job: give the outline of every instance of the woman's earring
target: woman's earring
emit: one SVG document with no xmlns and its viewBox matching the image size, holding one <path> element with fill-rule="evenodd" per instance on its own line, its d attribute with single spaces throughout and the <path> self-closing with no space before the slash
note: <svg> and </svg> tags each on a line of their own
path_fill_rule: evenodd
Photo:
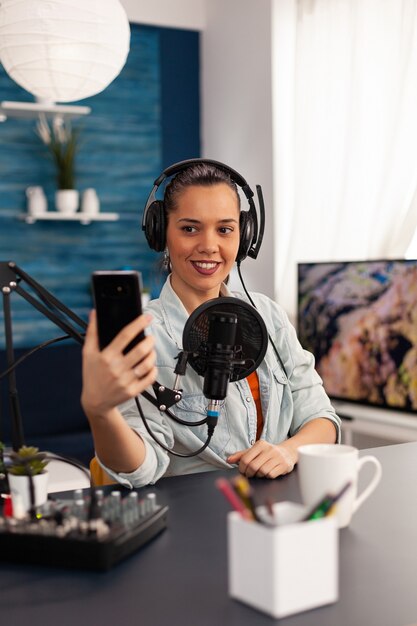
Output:
<svg viewBox="0 0 417 626">
<path fill-rule="evenodd" d="M 168 249 L 165 249 L 163 259 L 162 265 L 164 270 L 167 271 L 171 270 L 170 269 L 170 258 Z"/>
</svg>

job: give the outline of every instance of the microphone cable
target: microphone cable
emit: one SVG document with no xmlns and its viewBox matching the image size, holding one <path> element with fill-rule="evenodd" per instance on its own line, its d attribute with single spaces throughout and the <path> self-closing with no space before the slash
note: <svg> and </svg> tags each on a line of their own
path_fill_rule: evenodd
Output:
<svg viewBox="0 0 417 626">
<path fill-rule="evenodd" d="M 0 374 L 0 380 L 2 379 L 12 372 L 19 365 L 23 362 L 29 357 L 38 351 L 48 346 L 61 341 L 72 338 L 69 334 L 61 336 L 46 341 L 32 348 L 27 352 L 20 357 L 9 367 Z M 84 336 L 84 334 L 81 335 Z"/>
<path fill-rule="evenodd" d="M 206 417 L 201 420 L 194 422 L 192 422 L 186 421 L 178 417 L 168 408 L 167 408 L 163 410 L 163 412 L 168 415 L 171 419 L 179 424 L 186 426 L 194 427 L 206 424 L 207 422 L 207 417 Z M 144 392 L 140 393 L 146 398 L 146 396 Z"/>
<path fill-rule="evenodd" d="M 205 419 L 199 422 L 191 423 L 181 420 L 175 416 L 175 420 L 182 424 L 190 426 L 195 426 L 207 423 L 208 433 L 206 441 L 200 448 L 193 452 L 188 454 L 182 454 L 171 449 L 160 441 L 151 430 L 147 420 L 145 417 L 138 397 L 136 395 L 135 400 L 140 416 L 148 433 L 160 447 L 170 454 L 183 458 L 188 458 L 196 456 L 205 450 L 209 445 L 214 433 L 214 430 L 217 424 L 217 418 L 206 417 Z M 170 411 L 166 410 L 169 416 L 173 415 Z"/>
<path fill-rule="evenodd" d="M 185 421 L 178 417 L 171 411 L 167 407 L 164 411 L 168 416 L 176 422 L 182 425 L 192 427 L 196 427 L 201 425 L 208 424 L 208 438 L 202 447 L 195 452 L 188 455 L 178 453 L 170 449 L 161 442 L 158 439 L 152 432 L 143 412 L 137 397 L 135 399 L 142 420 L 149 435 L 164 449 L 168 452 L 174 455 L 186 458 L 197 455 L 207 448 L 212 438 L 217 421 L 209 425 L 210 417 L 206 417 L 200 421 L 194 422 Z M 38 351 L 48 346 L 73 337 L 69 335 L 64 335 L 46 341 L 34 347 L 20 357 L 10 366 L 0 374 L 0 381 L 7 376 L 29 357 Z M 75 460 L 66 459 L 57 455 L 49 458 L 54 459 L 69 463 L 88 473 L 89 479 L 91 477 L 85 467 L 79 465 Z M 90 514 L 90 519 L 95 516 L 93 511 L 96 507 L 95 497 L 91 503 L 92 506 Z M 147 391 L 141 395 L 148 396 Z"/>
<path fill-rule="evenodd" d="M 276 346 L 271 336 L 268 331 L 268 339 L 273 349 L 279 363 L 287 379 L 289 379 L 285 366 Z M 254 308 L 257 309 L 257 308 L 246 287 L 243 279 L 240 267 L 242 261 L 237 261 L 237 267 L 238 275 L 240 279 L 242 286 L 247 297 Z"/>
</svg>

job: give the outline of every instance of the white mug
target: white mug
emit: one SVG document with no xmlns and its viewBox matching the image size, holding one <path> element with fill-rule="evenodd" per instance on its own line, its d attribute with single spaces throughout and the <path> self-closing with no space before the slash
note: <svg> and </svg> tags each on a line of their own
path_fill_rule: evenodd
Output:
<svg viewBox="0 0 417 626">
<path fill-rule="evenodd" d="M 380 462 L 373 456 L 368 455 L 359 458 L 358 449 L 349 445 L 329 444 L 311 444 L 302 446 L 298 450 L 298 472 L 301 494 L 304 505 L 311 507 L 319 503 L 321 499 L 329 494 L 335 495 L 350 481 L 350 486 L 344 493 L 336 505 L 336 513 L 338 520 L 338 527 L 343 528 L 349 525 L 352 516 L 372 493 L 381 479 L 382 471 Z M 373 464 L 375 469 L 372 479 L 359 496 L 357 494 L 357 486 L 359 471 L 367 463 Z"/>
</svg>

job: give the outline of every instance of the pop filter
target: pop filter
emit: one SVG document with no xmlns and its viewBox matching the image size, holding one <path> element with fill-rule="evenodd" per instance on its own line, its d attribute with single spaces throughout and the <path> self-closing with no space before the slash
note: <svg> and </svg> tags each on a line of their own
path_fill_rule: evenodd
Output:
<svg viewBox="0 0 417 626">
<path fill-rule="evenodd" d="M 242 300 L 232 297 L 220 297 L 208 301 L 197 307 L 188 319 L 184 327 L 183 336 L 183 348 L 188 354 L 188 361 L 195 371 L 202 376 L 206 373 L 209 350 L 208 342 L 210 323 L 210 316 L 214 313 L 223 313 L 234 314 L 237 318 L 235 359 L 240 362 L 233 364 L 230 380 L 232 382 L 245 378 L 257 368 L 264 358 L 268 344 L 268 333 L 263 319 L 254 307 Z"/>
</svg>

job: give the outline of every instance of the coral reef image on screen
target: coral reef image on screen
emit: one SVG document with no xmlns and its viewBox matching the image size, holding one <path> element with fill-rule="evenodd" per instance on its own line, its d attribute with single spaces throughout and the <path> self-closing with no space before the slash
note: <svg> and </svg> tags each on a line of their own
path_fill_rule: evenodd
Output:
<svg viewBox="0 0 417 626">
<path fill-rule="evenodd" d="M 302 346 L 314 354 L 317 368 L 330 397 L 417 412 L 417 261 L 400 260 L 335 263 L 299 263 L 298 268 L 298 332 Z"/>
</svg>

